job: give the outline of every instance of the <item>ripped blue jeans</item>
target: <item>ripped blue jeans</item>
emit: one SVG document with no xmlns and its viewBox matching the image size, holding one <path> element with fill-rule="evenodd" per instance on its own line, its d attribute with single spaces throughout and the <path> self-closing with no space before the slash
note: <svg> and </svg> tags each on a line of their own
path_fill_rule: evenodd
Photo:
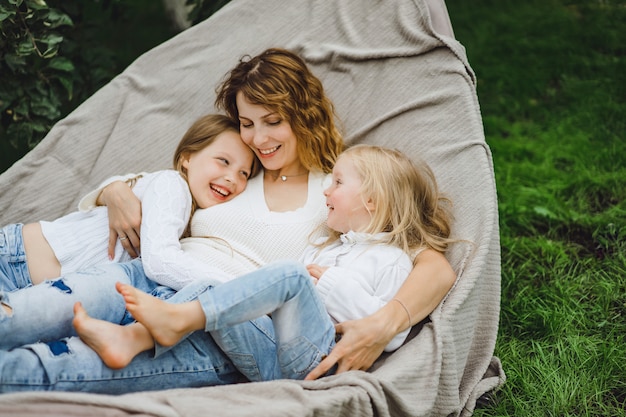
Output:
<svg viewBox="0 0 626 417">
<path fill-rule="evenodd" d="M 76 337 L 29 344 L 10 350 L 0 350 L 0 392 L 43 390 L 82 391 L 115 394 L 140 391 L 227 384 L 249 380 L 256 381 L 283 378 L 302 378 L 332 349 L 334 342 L 334 328 L 305 268 L 297 263 L 287 261 L 272 264 L 230 282 L 213 287 L 207 282 L 194 282 L 169 298 L 167 302 L 185 302 L 198 297 L 207 316 L 206 329 L 212 336 L 202 331 L 195 331 L 176 345 L 163 351 L 156 358 L 151 350 L 138 355 L 126 368 L 115 370 L 106 367 L 95 352 Z M 141 264 L 126 263 L 91 269 L 111 274 L 101 292 L 93 286 L 87 286 L 90 294 L 96 294 L 93 300 L 105 310 L 97 312 L 84 300 L 88 311 L 101 318 L 127 322 L 131 318 L 113 312 L 118 306 L 117 293 L 111 284 L 117 280 L 135 285 L 142 282 L 141 276 L 135 280 L 127 275 L 142 272 Z M 72 292 L 67 298 L 77 292 L 86 292 L 71 280 L 64 283 Z M 59 318 L 55 310 L 42 307 L 38 311 L 55 311 L 55 317 L 46 321 L 51 325 Z M 46 291 L 60 292 L 63 286 L 57 284 Z M 262 314 L 272 310 L 272 318 Z M 244 321 L 252 317 L 259 317 L 253 320 Z"/>
<path fill-rule="evenodd" d="M 304 265 L 300 262 L 283 260 L 269 264 L 255 271 L 216 286 L 200 289 L 198 283 L 192 283 L 167 300 L 172 303 L 181 303 L 197 298 L 205 315 L 205 331 L 210 333 L 219 346 L 247 378 L 253 381 L 280 379 L 302 379 L 319 364 L 335 345 L 335 330 L 334 325 Z M 274 330 L 267 336 L 276 340 L 276 346 L 269 346 L 258 343 L 259 333 L 269 328 Z M 170 348 L 156 347 L 157 357 Z"/>
<path fill-rule="evenodd" d="M 13 291 L 33 285 L 32 284 L 27 264 L 22 235 L 23 224 L 9 224 L 0 229 L 0 291 Z"/>
<path fill-rule="evenodd" d="M 53 280 L 49 280 L 37 285 L 11 292 L 0 292 L 0 349 L 9 349 L 39 341 L 53 341 L 64 337 L 77 335 L 71 323 L 74 316 L 73 309 L 75 302 L 80 301 L 92 317 L 119 324 L 126 324 L 132 321 L 132 317 L 126 311 L 123 297 L 114 289 L 117 281 L 132 285 L 144 291 L 158 296 L 158 290 L 162 287 L 146 277 L 140 259 L 129 262 L 117 264 L 108 264 L 89 268 L 83 271 L 69 274 Z"/>
</svg>

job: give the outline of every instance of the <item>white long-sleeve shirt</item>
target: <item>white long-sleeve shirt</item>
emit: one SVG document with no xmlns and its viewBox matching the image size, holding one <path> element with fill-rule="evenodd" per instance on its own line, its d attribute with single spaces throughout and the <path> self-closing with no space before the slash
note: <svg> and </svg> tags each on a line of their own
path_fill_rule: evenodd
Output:
<svg viewBox="0 0 626 417">
<path fill-rule="evenodd" d="M 404 282 L 413 268 L 409 255 L 398 247 L 380 243 L 380 239 L 386 235 L 383 233 L 375 235 L 350 231 L 342 235 L 338 241 L 322 249 L 311 245 L 305 251 L 301 259 L 306 265 L 313 264 L 329 267 L 319 279 L 316 288 L 322 299 L 331 318 L 336 322 L 359 319 L 371 315 L 391 300 Z M 385 351 L 392 351 L 400 347 L 408 335 L 410 328 L 395 336 L 385 348 Z"/>
<path fill-rule="evenodd" d="M 196 278 L 206 276 L 210 273 L 211 278 L 222 280 L 228 278 L 221 270 L 212 268 L 184 251 L 179 240 L 190 219 L 192 200 L 188 185 L 178 172 L 173 170 L 166 170 L 141 175 L 132 190 L 142 202 L 141 247 L 141 258 L 145 273 L 151 279 L 158 283 L 178 290 Z M 107 251 L 109 231 L 107 211 L 106 207 L 95 207 L 95 200 L 101 188 L 116 180 L 124 180 L 132 175 L 120 177 L 112 177 L 103 182 L 99 188 L 81 200 L 78 207 L 84 211 L 75 212 L 51 222 L 40 221 L 44 236 L 48 241 L 61 265 L 62 275 L 102 263 L 110 262 Z M 131 260 L 118 241 L 113 262 L 121 262 Z"/>
<path fill-rule="evenodd" d="M 174 276 L 180 272 L 193 265 L 185 275 L 195 278 L 212 278 L 223 282 L 252 271 L 270 262 L 281 259 L 299 259 L 308 244 L 309 235 L 315 231 L 314 238 L 325 234 L 326 230 L 322 228 L 327 216 L 327 209 L 323 192 L 330 177 L 322 173 L 310 172 L 308 180 L 308 194 L 306 204 L 297 210 L 285 212 L 273 212 L 266 206 L 263 185 L 263 175 L 259 175 L 249 180 L 246 189 L 238 196 L 230 201 L 195 211 L 191 223 L 191 236 L 180 240 L 181 250 L 198 262 L 183 264 L 169 272 Z M 93 209 L 102 187 L 109 183 L 105 182 L 97 189 L 91 192 L 81 200 L 80 207 L 84 209 Z M 142 222 L 142 257 L 145 251 L 145 234 Z M 116 179 L 125 180 L 135 175 L 130 174 Z"/>
</svg>

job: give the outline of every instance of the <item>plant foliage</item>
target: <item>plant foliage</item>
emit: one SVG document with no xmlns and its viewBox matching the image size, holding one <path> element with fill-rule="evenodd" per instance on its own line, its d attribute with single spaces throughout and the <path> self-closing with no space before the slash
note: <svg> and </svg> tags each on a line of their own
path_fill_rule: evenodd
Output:
<svg viewBox="0 0 626 417">
<path fill-rule="evenodd" d="M 63 103 L 71 100 L 73 93 L 75 67 L 71 59 L 58 53 L 68 28 L 73 28 L 73 22 L 69 15 L 57 9 L 51 8 L 42 0 L 0 0 L 0 30 L 2 34 L 0 62 L 0 71 L 2 78 L 0 85 L 0 109 L 2 113 L 0 133 L 2 141 L 17 149 L 33 147 L 60 116 Z"/>
<path fill-rule="evenodd" d="M 37 144 L 55 123 L 118 74 L 140 54 L 177 33 L 170 23 L 161 2 L 152 0 L 0 0 L 0 151 L 0 172 L 4 171 L 16 160 Z M 205 19 L 229 1 L 227 0 L 210 1 L 198 0 L 186 0 L 190 21 L 194 24 Z"/>
</svg>

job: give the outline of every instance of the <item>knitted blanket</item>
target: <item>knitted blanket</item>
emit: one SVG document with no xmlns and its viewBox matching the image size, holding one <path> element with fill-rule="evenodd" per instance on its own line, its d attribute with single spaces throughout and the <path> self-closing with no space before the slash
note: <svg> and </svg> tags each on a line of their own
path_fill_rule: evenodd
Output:
<svg viewBox="0 0 626 417">
<path fill-rule="evenodd" d="M 195 118 L 214 110 L 215 87 L 243 54 L 255 55 L 271 45 L 295 50 L 306 59 L 334 102 L 348 143 L 371 143 L 397 148 L 412 156 L 423 158 L 432 166 L 442 190 L 454 201 L 453 236 L 468 241 L 453 245 L 446 255 L 458 274 L 457 283 L 416 336 L 393 354 L 381 357 L 369 372 L 353 371 L 313 381 L 283 380 L 212 387 L 136 393 L 117 396 L 85 393 L 29 393 L 0 395 L 0 414 L 15 416 L 62 415 L 127 416 L 188 416 L 212 413 L 222 416 L 284 415 L 293 416 L 440 416 L 472 414 L 478 396 L 501 385 L 505 378 L 498 359 L 493 356 L 500 310 L 500 250 L 496 193 L 491 154 L 484 137 L 474 75 L 462 45 L 454 39 L 443 0 L 234 0 L 215 15 L 141 56 L 128 68 L 59 123 L 36 148 L 0 176 L 0 224 L 55 218 L 75 209 L 79 198 L 108 176 L 128 172 L 149 171 L 167 168 L 178 140 Z"/>
</svg>

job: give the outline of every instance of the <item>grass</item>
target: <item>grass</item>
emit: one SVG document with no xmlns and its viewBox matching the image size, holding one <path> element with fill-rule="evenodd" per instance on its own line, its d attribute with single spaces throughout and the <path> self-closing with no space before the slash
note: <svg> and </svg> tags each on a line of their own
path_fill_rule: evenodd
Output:
<svg viewBox="0 0 626 417">
<path fill-rule="evenodd" d="M 498 192 L 502 253 L 502 295 L 500 327 L 495 354 L 501 359 L 508 381 L 493 397 L 492 403 L 475 411 L 476 416 L 626 416 L 626 45 L 622 39 L 626 30 L 626 1 L 505 0 L 446 1 L 457 39 L 463 43 L 478 80 L 478 91 L 487 142 L 492 148 Z"/>
</svg>

